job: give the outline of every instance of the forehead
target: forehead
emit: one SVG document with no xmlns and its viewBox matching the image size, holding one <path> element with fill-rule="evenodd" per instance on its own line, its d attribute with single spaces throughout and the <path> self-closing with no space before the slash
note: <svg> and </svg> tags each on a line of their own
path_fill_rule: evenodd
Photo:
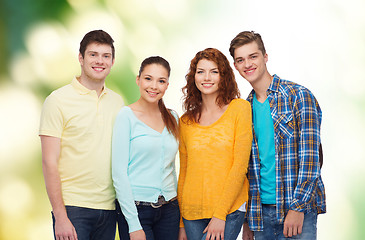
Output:
<svg viewBox="0 0 365 240">
<path fill-rule="evenodd" d="M 197 64 L 197 68 L 217 68 L 217 64 L 213 61 L 206 59 L 203 59 L 199 60 Z"/>
<path fill-rule="evenodd" d="M 168 76 L 168 70 L 163 66 L 162 65 L 153 63 L 154 64 L 150 64 L 146 65 L 141 73 L 143 75 L 148 75 L 161 76 L 165 77 Z"/>
<path fill-rule="evenodd" d="M 239 47 L 235 49 L 234 54 L 235 58 L 245 57 L 258 52 L 261 52 L 256 42 L 253 42 L 246 44 Z"/>
<path fill-rule="evenodd" d="M 111 46 L 107 44 L 104 44 L 93 42 L 89 44 L 88 44 L 86 48 L 85 52 L 95 52 L 104 53 L 108 53 L 112 54 L 112 50 Z"/>
</svg>

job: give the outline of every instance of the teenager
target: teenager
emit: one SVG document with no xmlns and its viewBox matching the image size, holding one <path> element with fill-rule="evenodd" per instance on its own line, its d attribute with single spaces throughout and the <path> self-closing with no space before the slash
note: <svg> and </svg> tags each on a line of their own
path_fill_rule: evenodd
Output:
<svg viewBox="0 0 365 240">
<path fill-rule="evenodd" d="M 166 108 L 162 98 L 169 85 L 170 67 L 168 62 L 160 56 L 146 58 L 142 63 L 136 81 L 140 91 L 140 98 L 134 103 L 121 109 L 116 119 L 113 133 L 112 150 L 112 174 L 117 197 L 118 227 L 120 239 L 143 240 L 158 240 L 169 239 L 173 240 L 178 238 L 180 214 L 177 199 L 177 182 L 175 168 L 175 158 L 178 148 L 178 115 L 173 111 Z"/>
<path fill-rule="evenodd" d="M 178 196 L 182 217 L 179 239 L 200 240 L 216 239 L 235 240 L 239 233 L 244 219 L 245 205 L 248 199 L 248 181 L 246 176 L 252 140 L 251 115 L 251 109 L 248 102 L 239 98 L 240 95 L 232 69 L 227 59 L 218 49 L 209 48 L 197 53 L 191 61 L 189 72 L 186 76 L 186 85 L 183 89 L 184 95 L 184 107 L 186 111 L 180 119 L 180 172 L 178 186 Z"/>
<path fill-rule="evenodd" d="M 94 239 L 107 240 L 114 240 L 116 227 L 115 201 L 115 194 L 112 183 L 111 170 L 111 142 L 113 123 L 116 115 L 123 104 L 122 97 L 105 87 L 105 81 L 114 63 L 115 52 L 112 39 L 109 34 L 101 30 L 95 30 L 86 34 L 80 43 L 79 60 L 81 67 L 81 75 L 73 79 L 71 83 L 51 93 L 44 102 L 41 119 L 39 134 L 41 139 L 43 171 L 48 196 L 51 204 L 55 239 L 84 240 Z"/>
<path fill-rule="evenodd" d="M 320 129 L 322 114 L 317 101 L 312 93 L 306 88 L 298 84 L 282 79 L 277 75 L 270 75 L 266 66 L 268 58 L 261 36 L 254 32 L 246 31 L 238 34 L 231 42 L 229 51 L 234 60 L 234 65 L 242 77 L 250 83 L 253 89 L 248 98 L 252 106 L 254 134 L 251 157 L 248 174 L 250 185 L 250 199 L 248 209 L 248 225 L 244 224 L 243 239 L 253 239 L 252 230 L 256 240 L 265 239 L 285 239 L 290 238 L 314 240 L 317 235 L 317 214 L 326 212 L 325 191 L 321 177 L 320 164 Z"/>
</svg>

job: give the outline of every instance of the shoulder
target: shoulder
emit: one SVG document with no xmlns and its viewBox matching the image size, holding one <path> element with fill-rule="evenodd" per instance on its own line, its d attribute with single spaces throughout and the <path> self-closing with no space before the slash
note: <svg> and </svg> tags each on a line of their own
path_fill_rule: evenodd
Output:
<svg viewBox="0 0 365 240">
<path fill-rule="evenodd" d="M 53 91 L 47 96 L 44 102 L 44 104 L 45 106 L 50 105 L 56 105 L 61 103 L 66 100 L 70 95 L 72 92 L 72 88 L 71 84 L 68 84 Z"/>
<path fill-rule="evenodd" d="M 288 96 L 293 96 L 293 95 L 297 96 L 310 95 L 312 96 L 313 95 L 309 89 L 301 85 L 294 82 L 282 79 L 281 78 L 280 84 L 279 91 L 283 93 Z"/>
<path fill-rule="evenodd" d="M 130 107 L 126 106 L 123 106 L 119 111 L 117 115 L 117 116 L 116 120 L 119 121 L 130 121 L 128 120 L 132 118 L 133 113 Z"/>
<path fill-rule="evenodd" d="M 230 104 L 230 108 L 234 110 L 250 110 L 251 108 L 251 107 L 250 103 L 246 100 L 239 98 L 237 99 L 233 99 Z"/>
</svg>

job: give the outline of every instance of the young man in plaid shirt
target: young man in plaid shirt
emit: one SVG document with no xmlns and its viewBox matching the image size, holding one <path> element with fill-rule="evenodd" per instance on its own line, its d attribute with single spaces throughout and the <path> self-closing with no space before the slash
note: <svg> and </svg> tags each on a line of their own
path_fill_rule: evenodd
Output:
<svg viewBox="0 0 365 240">
<path fill-rule="evenodd" d="M 247 213 L 247 222 L 243 227 L 243 239 L 253 239 L 253 234 L 256 240 L 265 239 L 285 239 L 290 238 L 311 240 L 316 239 L 317 214 L 326 213 L 325 192 L 321 177 L 319 153 L 321 139 L 320 138 L 321 110 L 314 96 L 308 89 L 295 83 L 280 78 L 276 75 L 270 75 L 266 66 L 268 59 L 261 37 L 258 33 L 246 31 L 240 33 L 230 42 L 230 53 L 234 59 L 234 64 L 240 75 L 248 81 L 253 88 L 247 100 L 251 103 L 252 109 L 254 136 L 248 174 L 250 186 L 250 198 Z"/>
</svg>

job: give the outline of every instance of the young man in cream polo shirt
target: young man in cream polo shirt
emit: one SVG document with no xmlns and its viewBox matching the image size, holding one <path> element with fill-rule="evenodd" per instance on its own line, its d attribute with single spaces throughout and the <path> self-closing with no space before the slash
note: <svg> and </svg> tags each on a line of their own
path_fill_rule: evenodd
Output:
<svg viewBox="0 0 365 240">
<path fill-rule="evenodd" d="M 73 79 L 71 83 L 52 92 L 45 101 L 42 112 L 39 133 L 41 140 L 43 170 L 47 192 L 52 208 L 54 235 L 55 239 L 80 240 L 96 239 L 101 240 L 114 240 L 116 227 L 115 194 L 112 184 L 111 171 L 111 138 L 114 119 L 123 104 L 122 97 L 105 87 L 105 79 L 113 66 L 115 52 L 112 39 L 109 34 L 101 30 L 95 30 L 86 34 L 80 43 L 79 61 L 81 66 L 81 75 Z"/>
</svg>

